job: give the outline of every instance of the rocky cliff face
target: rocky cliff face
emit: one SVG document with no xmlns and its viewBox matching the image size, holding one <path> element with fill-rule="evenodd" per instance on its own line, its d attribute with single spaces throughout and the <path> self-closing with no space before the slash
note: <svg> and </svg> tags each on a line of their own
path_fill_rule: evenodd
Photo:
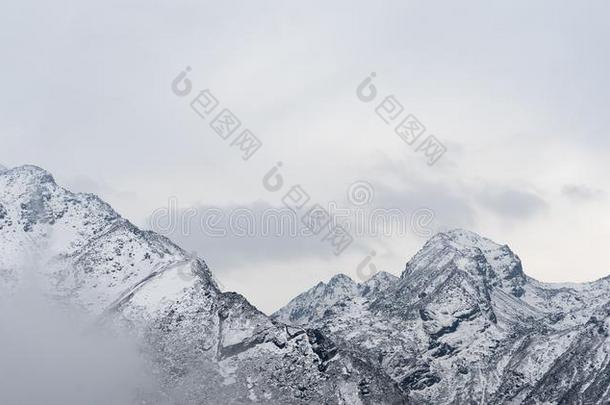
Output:
<svg viewBox="0 0 610 405">
<path fill-rule="evenodd" d="M 608 278 L 585 284 L 547 284 L 538 282 L 524 275 L 520 259 L 505 245 L 500 245 L 469 231 L 455 230 L 433 236 L 407 265 L 398 282 L 389 282 L 365 295 L 365 283 L 349 289 L 343 288 L 354 284 L 342 276 L 340 287 L 332 280 L 298 296 L 273 316 L 280 321 L 318 328 L 336 341 L 339 348 L 376 362 L 400 387 L 405 397 L 414 403 L 445 404 L 483 403 L 491 404 L 536 403 L 542 404 L 571 403 L 610 404 L 610 391 L 607 384 L 610 359 L 608 332 L 608 307 L 610 299 L 610 284 Z"/>
<path fill-rule="evenodd" d="M 404 399 L 396 383 L 381 371 L 377 364 L 370 364 L 338 348 L 330 337 L 315 328 L 290 327 L 272 320 L 252 306 L 239 294 L 219 291 L 204 260 L 190 255 L 167 239 L 152 232 L 141 231 L 94 195 L 72 193 L 58 186 L 50 174 L 36 166 L 24 166 L 0 172 L 0 290 L 4 297 L 17 293 L 34 278 L 44 293 L 61 302 L 80 307 L 101 324 L 128 329 L 138 339 L 144 352 L 151 358 L 162 385 L 160 396 L 170 403 L 191 404 L 238 404 L 253 403 L 278 404 L 366 404 L 403 403 Z"/>
</svg>

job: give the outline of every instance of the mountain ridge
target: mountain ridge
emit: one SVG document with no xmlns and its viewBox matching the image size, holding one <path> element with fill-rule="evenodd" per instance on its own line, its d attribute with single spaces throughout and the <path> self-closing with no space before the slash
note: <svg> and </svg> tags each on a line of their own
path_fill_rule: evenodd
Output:
<svg viewBox="0 0 610 405">
<path fill-rule="evenodd" d="M 313 326 L 325 331 L 343 346 L 378 359 L 387 374 L 391 376 L 415 403 L 586 403 L 603 404 L 610 400 L 609 393 L 601 388 L 610 355 L 605 325 L 610 319 L 604 309 L 610 300 L 610 285 L 608 276 L 587 284 L 543 283 L 525 275 L 520 258 L 506 245 L 502 245 L 469 231 L 458 229 L 434 235 L 408 263 L 397 282 L 365 299 L 361 294 L 336 294 L 328 283 L 324 295 L 336 297 L 330 302 L 316 300 L 311 289 L 293 299 L 272 316 L 282 322 Z M 575 382 L 561 376 L 569 370 L 584 370 L 582 364 L 588 364 L 587 377 Z M 579 345 L 580 340 L 593 342 L 586 350 Z M 596 363 L 590 361 L 592 356 L 606 358 Z M 602 396 L 593 397 L 582 390 L 588 390 Z M 601 337 L 588 337 L 600 329 Z M 562 379 L 563 385 L 556 384 L 557 379 Z"/>
<path fill-rule="evenodd" d="M 317 403 L 351 404 L 353 398 L 364 404 L 379 404 L 390 398 L 397 403 L 404 402 L 396 384 L 373 366 L 361 362 L 347 353 L 337 353 L 330 339 L 315 329 L 294 329 L 274 322 L 237 293 L 220 291 L 204 261 L 187 253 L 168 239 L 149 231 L 142 231 L 93 194 L 72 193 L 56 184 L 51 174 L 36 166 L 28 165 L 0 172 L 0 291 L 7 298 L 28 282 L 34 270 L 46 294 L 68 305 L 82 309 L 106 326 L 125 328 L 138 338 L 143 352 L 153 360 L 155 373 L 161 380 L 161 396 L 177 404 L 243 404 L 256 402 L 290 404 Z"/>
<path fill-rule="evenodd" d="M 57 185 L 51 174 L 36 166 L 28 165 L 0 172 L 0 293 L 10 297 L 35 271 L 44 282 L 44 292 L 58 300 L 83 309 L 108 326 L 126 328 L 138 338 L 162 380 L 162 395 L 175 403 L 228 404 L 273 403 L 282 404 L 453 404 L 476 403 L 501 404 L 610 404 L 610 275 L 590 283 L 542 283 L 526 275 L 519 257 L 506 244 L 498 244 L 471 231 L 456 229 L 432 236 L 407 264 L 399 277 L 381 271 L 360 284 L 342 273 L 300 294 L 272 316 L 265 315 L 238 293 L 220 291 L 204 259 L 192 256 L 164 236 L 138 228 L 93 194 L 73 193 Z"/>
</svg>

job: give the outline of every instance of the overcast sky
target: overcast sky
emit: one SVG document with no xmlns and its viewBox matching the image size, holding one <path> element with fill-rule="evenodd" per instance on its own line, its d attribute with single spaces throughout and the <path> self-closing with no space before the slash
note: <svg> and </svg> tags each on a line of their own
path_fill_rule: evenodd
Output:
<svg viewBox="0 0 610 405">
<path fill-rule="evenodd" d="M 224 211 L 242 207 L 257 211 L 280 206 L 282 193 L 264 189 L 261 179 L 279 160 L 286 185 L 300 184 L 311 196 L 311 201 L 351 207 L 345 196 L 353 182 L 366 181 L 375 191 L 365 208 L 398 208 L 408 213 L 424 207 L 435 213 L 433 229 L 464 227 L 511 246 L 523 261 L 526 274 L 544 281 L 587 281 L 610 274 L 609 158 L 610 99 L 609 5 L 606 1 L 568 2 L 561 1 L 461 2 L 399 1 L 375 2 L 195 1 L 60 1 L 52 2 L 22 0 L 17 2 L 2 1 L 0 8 L 2 63 L 0 110 L 0 163 L 9 166 L 34 163 L 52 172 L 60 184 L 72 190 L 97 193 L 126 218 L 147 229 L 155 209 L 166 207 L 173 198 L 179 210 L 215 208 Z M 340 271 L 358 278 L 357 267 L 371 250 L 375 250 L 374 267 L 397 274 L 426 239 L 423 231 L 383 237 L 360 237 L 338 258 L 316 238 L 207 236 L 195 228 L 185 235 L 180 231 L 171 232 L 175 239 L 204 258 L 226 289 L 239 291 L 262 310 L 272 312 L 295 295 Z M 247 161 L 188 106 L 197 91 L 207 89 L 264 143 L 262 148 Z M 401 140 L 375 113 L 377 103 L 391 94 L 448 148 L 435 165 L 428 166 L 425 156 Z M 180 98 L 171 91 L 171 81 L 188 65 L 193 94 Z M 365 104 L 356 95 L 356 87 L 373 71 L 377 100 Z"/>
</svg>

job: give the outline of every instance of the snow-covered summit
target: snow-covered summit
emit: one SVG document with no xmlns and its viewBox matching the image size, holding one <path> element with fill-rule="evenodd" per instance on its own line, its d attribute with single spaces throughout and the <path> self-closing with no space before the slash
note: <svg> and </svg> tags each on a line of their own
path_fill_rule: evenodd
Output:
<svg viewBox="0 0 610 405">
<path fill-rule="evenodd" d="M 484 249 L 494 249 L 501 246 L 495 242 L 472 231 L 458 228 L 438 233 L 431 238 L 430 238 L 429 242 L 433 243 L 438 240 L 442 240 L 459 246 Z"/>
<path fill-rule="evenodd" d="M 5 297 L 17 293 L 20 286 L 28 285 L 33 275 L 45 294 L 85 310 L 95 323 L 125 326 L 138 337 L 144 352 L 150 353 L 165 394 L 180 393 L 179 403 L 213 403 L 242 404 L 254 401 L 288 404 L 321 403 L 339 403 L 342 397 L 373 399 L 377 403 L 386 398 L 399 403 L 401 395 L 388 375 L 353 361 L 350 352 L 338 354 L 338 350 L 326 335 L 315 329 L 294 329 L 274 322 L 237 293 L 223 293 L 218 289 L 206 264 L 201 258 L 193 257 L 165 237 L 139 229 L 93 194 L 76 194 L 57 185 L 51 174 L 38 167 L 28 165 L 0 172 L 0 296 Z M 333 278 L 328 291 L 329 297 L 350 292 L 351 281 L 345 276 Z"/>
<path fill-rule="evenodd" d="M 474 232 L 461 229 L 455 229 L 450 231 L 439 233 L 430 238 L 421 249 L 407 264 L 400 278 L 424 278 L 437 277 L 448 272 L 461 271 L 470 274 L 472 278 L 491 285 L 498 285 L 515 295 L 523 294 L 522 288 L 526 281 L 526 276 L 523 271 L 520 258 L 506 245 L 499 244 Z"/>
<path fill-rule="evenodd" d="M 25 186 L 29 185 L 34 186 L 46 183 L 53 183 L 55 186 L 55 181 L 51 173 L 35 165 L 23 165 L 9 169 L 2 167 L 3 170 L 0 170 L 4 176 L 10 178 L 9 184 L 12 183 L 19 183 Z"/>
<path fill-rule="evenodd" d="M 345 302 L 352 302 L 364 299 L 372 299 L 384 291 L 391 285 L 396 282 L 399 278 L 387 272 L 381 271 L 371 276 L 368 280 L 361 283 L 357 283 L 345 274 L 338 274 L 334 276 L 326 283 L 322 282 L 296 297 L 279 311 L 273 314 L 273 318 L 279 321 L 295 325 L 305 325 L 313 320 L 332 314 L 333 308 L 337 303 L 340 307 L 345 307 Z"/>
<path fill-rule="evenodd" d="M 607 278 L 580 285 L 572 283 L 556 285 L 539 282 L 525 275 L 520 259 L 510 248 L 470 231 L 458 229 L 434 235 L 408 263 L 400 278 L 380 273 L 364 283 L 356 294 L 347 294 L 328 303 L 307 292 L 297 297 L 274 315 L 279 319 L 325 330 L 349 350 L 360 353 L 370 361 L 378 361 L 414 403 L 433 404 L 486 403 L 494 404 L 583 403 L 605 404 L 610 401 L 606 378 L 610 365 L 610 284 Z M 373 293 L 363 294 L 367 285 L 376 287 Z"/>
<path fill-rule="evenodd" d="M 399 277 L 387 272 L 383 271 L 379 271 L 361 284 L 360 289 L 362 296 L 370 296 L 373 294 L 381 292 L 389 288 L 394 284 L 398 282 Z"/>
<path fill-rule="evenodd" d="M 356 284 L 350 277 L 342 273 L 340 273 L 335 275 L 328 281 L 327 285 L 332 288 L 335 289 L 339 288 L 344 289 L 349 289 Z"/>
</svg>

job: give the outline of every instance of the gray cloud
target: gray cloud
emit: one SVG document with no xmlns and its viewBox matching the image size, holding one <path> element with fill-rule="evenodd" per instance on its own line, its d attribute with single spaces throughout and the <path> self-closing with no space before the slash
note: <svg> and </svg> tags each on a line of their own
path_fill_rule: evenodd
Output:
<svg viewBox="0 0 610 405">
<path fill-rule="evenodd" d="M 220 206 L 200 205 L 189 207 L 181 207 L 171 199 L 167 206 L 155 211 L 148 220 L 151 229 L 165 235 L 187 250 L 199 252 L 216 272 L 220 273 L 236 265 L 250 264 L 254 266 L 270 262 L 281 262 L 313 257 L 328 260 L 333 258 L 332 248 L 320 240 L 323 235 L 311 235 L 294 212 L 287 208 L 274 206 L 266 202 L 260 201 L 249 204 Z"/>
<path fill-rule="evenodd" d="M 318 234 L 312 235 L 302 221 L 305 214 L 314 204 L 307 204 L 302 210 L 294 211 L 284 206 L 274 206 L 261 200 L 250 204 L 217 206 L 201 205 L 182 207 L 176 198 L 171 197 L 165 207 L 161 207 L 154 211 L 147 221 L 149 228 L 168 237 L 187 250 L 199 252 L 216 272 L 220 272 L 233 266 L 258 265 L 293 262 L 301 259 L 336 260 L 336 256 L 329 241 L 322 240 L 330 228 L 326 227 Z M 331 201 L 321 205 L 333 219 L 331 224 L 340 224 L 353 239 L 348 249 L 363 253 L 371 251 L 367 244 L 374 240 L 376 244 L 384 245 L 384 241 L 393 238 L 407 238 L 411 239 L 431 236 L 439 226 L 436 220 L 436 212 L 440 212 L 440 220 L 453 226 L 471 224 L 471 214 L 466 206 L 462 205 L 457 197 L 431 188 L 425 193 L 393 189 L 380 185 L 375 193 L 375 199 L 366 205 L 356 205 L 348 201 Z M 438 198 L 429 206 L 425 205 L 433 194 Z"/>
<path fill-rule="evenodd" d="M 424 183 L 422 182 L 413 187 L 413 185 L 405 185 L 401 188 L 382 185 L 378 186 L 376 206 L 387 208 L 399 208 L 408 212 L 412 212 L 420 208 L 427 208 L 433 211 L 435 215 L 434 224 L 433 226 L 438 229 L 443 229 L 459 227 L 466 228 L 472 228 L 475 223 L 475 212 L 470 204 L 463 197 L 460 192 L 449 188 L 444 183 Z"/>
<path fill-rule="evenodd" d="M 478 201 L 485 207 L 498 215 L 507 219 L 518 220 L 523 220 L 528 219 L 545 212 L 549 207 L 547 202 L 537 195 L 528 191 L 509 188 L 502 188 L 498 186 L 490 186 L 484 188 L 478 192 L 476 196 Z"/>
<path fill-rule="evenodd" d="M 440 163 L 444 166 L 440 173 L 418 165 L 415 159 L 396 160 L 383 153 L 377 153 L 370 167 L 364 168 L 362 176 L 370 176 L 377 180 L 371 181 L 376 191 L 376 197 L 373 205 L 386 208 L 398 208 L 411 212 L 423 207 L 431 209 L 435 214 L 434 227 L 439 229 L 460 228 L 470 228 L 476 225 L 476 208 L 470 198 L 471 191 L 466 182 L 453 176 L 454 164 L 448 159 Z"/>
<path fill-rule="evenodd" d="M 579 202 L 584 202 L 602 199 L 605 195 L 603 191 L 599 189 L 592 188 L 588 186 L 581 184 L 569 184 L 564 186 L 561 191 L 563 195 L 574 201 Z"/>
</svg>

